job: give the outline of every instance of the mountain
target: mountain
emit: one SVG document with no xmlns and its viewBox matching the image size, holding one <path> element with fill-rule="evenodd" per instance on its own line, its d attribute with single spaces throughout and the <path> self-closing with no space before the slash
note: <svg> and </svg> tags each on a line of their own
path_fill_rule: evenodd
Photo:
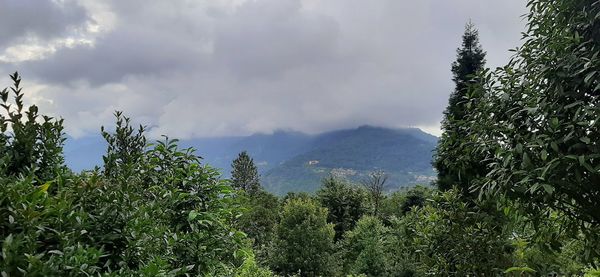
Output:
<svg viewBox="0 0 600 277">
<path fill-rule="evenodd" d="M 283 131 L 277 131 L 272 134 L 256 134 L 249 136 L 185 139 L 179 141 L 178 145 L 182 148 L 194 147 L 196 154 L 201 156 L 204 162 L 221 170 L 225 177 L 229 176 L 231 163 L 241 151 L 248 151 L 255 161 L 260 172 L 265 172 L 277 166 L 288 159 L 306 150 L 313 137 L 299 132 Z M 91 169 L 102 164 L 102 156 L 105 152 L 107 145 L 101 135 L 79 138 L 68 137 L 64 148 L 65 158 L 68 166 L 75 171 Z"/>
<path fill-rule="evenodd" d="M 388 189 L 393 190 L 403 186 L 409 186 L 417 184 L 429 183 L 435 175 L 431 163 L 431 158 L 438 138 L 427 134 L 418 129 L 409 128 L 405 129 L 391 129 L 368 126 L 363 126 L 356 129 L 336 131 L 315 136 L 311 144 L 310 150 L 291 158 L 279 166 L 263 174 L 263 184 L 269 190 L 278 194 L 283 194 L 289 191 L 315 191 L 320 185 L 321 179 L 332 174 L 357 182 L 364 180 L 371 171 L 382 170 L 389 174 Z"/>
<path fill-rule="evenodd" d="M 242 137 L 201 138 L 179 141 L 180 147 L 194 147 L 205 162 L 216 168 L 220 168 L 225 177 L 229 176 L 231 161 L 236 158 L 238 153 L 245 150 L 252 156 L 259 169 L 262 182 L 266 189 L 277 194 L 284 194 L 291 191 L 315 191 L 320 185 L 321 179 L 331 174 L 357 182 L 365 179 L 370 171 L 383 170 L 389 175 L 388 189 L 393 190 L 403 186 L 428 183 L 435 177 L 431 164 L 431 158 L 437 142 L 437 138 L 414 128 L 393 129 L 369 126 L 362 126 L 355 129 L 340 130 L 314 135 L 288 131 L 277 131 L 272 134 L 258 134 Z M 68 166 L 76 171 L 92 168 L 102 163 L 101 155 L 106 151 L 106 144 L 101 136 L 94 136 L 80 139 L 68 138 L 65 147 L 65 156 Z"/>
</svg>

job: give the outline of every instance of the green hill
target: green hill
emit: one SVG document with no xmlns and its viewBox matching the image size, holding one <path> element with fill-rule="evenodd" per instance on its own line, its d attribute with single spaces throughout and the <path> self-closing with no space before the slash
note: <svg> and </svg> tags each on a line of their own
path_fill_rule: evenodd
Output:
<svg viewBox="0 0 600 277">
<path fill-rule="evenodd" d="M 384 170 L 389 176 L 388 189 L 393 190 L 400 187 L 418 184 L 429 183 L 435 175 L 431 165 L 431 158 L 438 138 L 427 134 L 418 129 L 391 129 L 367 126 L 363 126 L 356 129 L 331 132 L 319 135 L 312 140 L 310 149 L 306 152 L 295 156 L 263 174 L 262 180 L 264 185 L 268 190 L 278 194 L 283 194 L 290 191 L 315 191 L 319 186 L 322 178 L 332 174 L 357 182 L 365 179 L 368 173 L 377 170 Z"/>
</svg>

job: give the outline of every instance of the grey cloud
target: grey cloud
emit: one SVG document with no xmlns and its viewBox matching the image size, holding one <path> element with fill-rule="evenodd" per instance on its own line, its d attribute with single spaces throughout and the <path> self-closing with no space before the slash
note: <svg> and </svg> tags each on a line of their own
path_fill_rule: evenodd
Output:
<svg viewBox="0 0 600 277">
<path fill-rule="evenodd" d="M 141 123 L 153 126 L 152 135 L 168 134 L 175 137 L 235 135 L 286 129 L 315 132 L 367 124 L 395 127 L 408 126 L 437 126 L 451 89 L 450 65 L 455 57 L 465 22 L 471 17 L 481 31 L 481 41 L 488 54 L 489 67 L 500 66 L 510 57 L 507 49 L 518 45 L 523 23 L 519 16 L 526 11 L 521 0 L 495 1 L 465 0 L 447 1 L 347 0 L 283 0 L 229 1 L 188 1 L 150 2 L 137 0 L 107 2 L 118 19 L 114 29 L 97 37 L 94 45 L 60 49 L 47 59 L 16 65 L 33 74 L 35 81 L 48 86 L 35 97 L 54 100 L 46 109 L 65 118 L 69 132 L 79 135 L 97 131 L 99 125 L 111 123 L 113 110 L 123 110 Z"/>
<path fill-rule="evenodd" d="M 337 23 L 333 18 L 322 15 L 302 12 L 300 0 L 270 0 L 243 3 L 234 13 L 218 23 L 216 30 L 215 45 L 215 55 L 216 59 L 240 77 L 272 77 L 279 76 L 287 70 L 304 66 L 313 66 L 329 62 L 338 58 L 337 47 L 339 32 Z"/>
<path fill-rule="evenodd" d="M 63 48 L 47 59 L 39 61 L 28 61 L 21 64 L 25 70 L 30 70 L 43 80 L 53 83 L 67 83 L 85 80 L 95 87 L 109 83 L 119 83 L 125 78 L 131 76 L 165 74 L 174 70 L 192 71 L 195 64 L 200 62 L 200 53 L 192 45 L 181 42 L 180 38 L 157 32 L 151 29 L 130 27 L 112 32 L 104 37 L 98 38 L 94 46 L 82 45 L 72 48 Z"/>
<path fill-rule="evenodd" d="M 45 40 L 64 35 L 73 29 L 78 27 L 90 20 L 89 16 L 85 8 L 73 1 L 31 0 L 0 0 L 0 48 L 15 42 L 22 42 L 29 38 L 35 38 Z"/>
</svg>

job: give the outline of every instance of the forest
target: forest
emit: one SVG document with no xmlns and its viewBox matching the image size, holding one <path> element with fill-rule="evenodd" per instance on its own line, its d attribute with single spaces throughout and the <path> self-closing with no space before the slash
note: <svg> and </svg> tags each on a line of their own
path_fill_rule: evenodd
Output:
<svg viewBox="0 0 600 277">
<path fill-rule="evenodd" d="M 18 72 L 10 75 L 13 86 L 0 91 L 1 104 L 0 123 L 0 276 L 443 276 L 600 276 L 600 30 L 600 2 L 595 0 L 529 0 L 522 43 L 503 67 L 488 69 L 476 26 L 468 22 L 452 68 L 454 87 L 442 123 L 443 132 L 432 160 L 438 176 L 436 183 L 387 192 L 388 177 L 384 171 L 375 171 L 359 183 L 332 176 L 323 179 L 321 187 L 314 193 L 289 193 L 281 198 L 264 190 L 255 163 L 247 152 L 241 152 L 231 165 L 231 178 L 225 179 L 193 149 L 180 147 L 177 140 L 166 136 L 156 141 L 148 140 L 146 126 L 135 126 L 125 112 L 115 111 L 115 127 L 99 130 L 108 144 L 101 167 L 74 173 L 64 164 L 63 147 L 65 141 L 64 120 L 40 114 L 37 106 L 24 103 L 24 85 Z"/>
</svg>

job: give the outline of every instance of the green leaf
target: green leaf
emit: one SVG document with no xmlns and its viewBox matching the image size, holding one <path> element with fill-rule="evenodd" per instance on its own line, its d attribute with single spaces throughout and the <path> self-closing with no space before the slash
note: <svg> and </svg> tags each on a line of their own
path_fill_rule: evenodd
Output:
<svg viewBox="0 0 600 277">
<path fill-rule="evenodd" d="M 584 79 L 584 83 L 588 84 L 591 82 L 589 82 L 597 72 L 595 71 L 588 73 L 586 77 Z"/>
<path fill-rule="evenodd" d="M 581 139 L 580 137 L 580 141 L 584 142 L 586 144 L 590 144 L 591 141 L 590 138 L 586 137 L 582 137 Z"/>
<path fill-rule="evenodd" d="M 542 161 L 546 161 L 548 156 L 548 152 L 546 150 L 542 150 L 541 153 L 541 157 Z"/>
<path fill-rule="evenodd" d="M 527 272 L 529 273 L 533 273 L 537 272 L 533 269 L 528 267 L 511 267 L 504 271 L 504 273 L 518 272 L 523 273 Z"/>
<path fill-rule="evenodd" d="M 557 128 L 559 126 L 559 122 L 558 118 L 554 117 L 551 120 L 551 125 L 553 128 Z"/>
<path fill-rule="evenodd" d="M 191 211 L 188 215 L 188 221 L 192 221 L 193 220 L 199 215 L 199 213 L 195 211 Z"/>
<path fill-rule="evenodd" d="M 555 190 L 554 187 L 551 186 L 547 184 L 543 184 L 542 186 L 546 192 L 548 194 L 552 194 L 554 191 Z"/>
<path fill-rule="evenodd" d="M 557 152 L 558 154 L 559 150 L 557 143 L 553 141 L 553 142 L 550 143 L 551 148 L 556 152 Z"/>
</svg>

